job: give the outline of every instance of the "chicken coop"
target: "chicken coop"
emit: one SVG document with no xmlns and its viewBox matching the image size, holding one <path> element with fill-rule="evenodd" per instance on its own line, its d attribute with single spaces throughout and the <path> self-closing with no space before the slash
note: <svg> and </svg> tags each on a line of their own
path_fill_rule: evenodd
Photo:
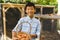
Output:
<svg viewBox="0 0 60 40">
<path fill-rule="evenodd" d="M 4 35 L 4 39 L 7 40 L 6 37 L 12 38 L 12 31 L 14 27 L 15 27 L 18 21 L 20 18 L 26 16 L 25 12 L 24 12 L 24 6 L 25 6 L 25 4 L 12 4 L 12 3 L 3 3 L 3 4 L 0 4 L 1 5 L 1 15 L 2 15 L 1 17 L 2 17 L 2 24 L 3 26 L 2 26 L 2 30 Z M 54 20 L 53 24 L 54 23 L 53 30 L 52 30 L 52 26 L 51 25 L 52 25 L 51 19 L 45 19 L 45 18 L 41 18 L 44 17 L 44 16 L 41 15 L 49 15 L 49 14 L 55 14 L 55 6 L 49 6 L 49 5 L 35 5 L 36 6 L 36 11 L 35 13 L 34 16 L 36 18 L 39 19 L 41 21 L 41 25 L 42 25 L 42 31 L 41 31 L 42 32 L 42 35 L 46 33 L 45 31 L 48 31 L 50 32 L 54 30 L 56 30 L 57 25 L 56 25 L 57 20 Z M 42 31 L 44 31 L 44 33 Z"/>
</svg>

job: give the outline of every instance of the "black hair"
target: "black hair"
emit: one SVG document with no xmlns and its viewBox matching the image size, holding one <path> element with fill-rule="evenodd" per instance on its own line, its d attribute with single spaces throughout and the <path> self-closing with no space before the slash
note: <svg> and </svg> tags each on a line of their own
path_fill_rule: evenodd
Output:
<svg viewBox="0 0 60 40">
<path fill-rule="evenodd" d="M 25 7 L 25 11 L 28 6 L 33 6 L 35 10 L 35 4 L 31 2 L 27 2 Z"/>
</svg>

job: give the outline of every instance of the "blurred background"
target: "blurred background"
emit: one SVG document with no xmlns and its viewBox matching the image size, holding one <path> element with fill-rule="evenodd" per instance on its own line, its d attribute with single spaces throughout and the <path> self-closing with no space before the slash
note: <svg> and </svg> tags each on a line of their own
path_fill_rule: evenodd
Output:
<svg viewBox="0 0 60 40">
<path fill-rule="evenodd" d="M 58 9 L 57 6 L 58 8 L 58 0 L 0 0 L 0 3 L 9 3 L 20 4 L 24 4 L 29 1 L 35 3 L 35 4 L 44 5 L 53 5 L 57 8 L 55 8 L 56 10 L 55 11 L 59 10 Z"/>
<path fill-rule="evenodd" d="M 4 36 L 1 36 L 3 35 L 6 34 L 8 38 L 6 40 L 11 40 L 12 37 L 11 36 L 12 36 L 12 33 L 11 32 L 12 32 L 12 30 L 15 26 L 17 24 L 17 22 L 19 20 L 19 18 L 21 18 L 21 15 L 23 16 L 22 14 L 24 14 L 25 17 L 25 14 L 23 12 L 24 12 L 24 9 L 23 9 L 24 7 L 21 7 L 19 5 L 21 5 L 22 4 L 22 6 L 25 4 L 30 1 L 30 2 L 32 2 L 36 4 L 36 13 L 35 13 L 35 18 L 39 19 L 41 21 L 41 25 L 42 25 L 42 30 L 41 30 L 41 37 L 40 37 L 40 40 L 60 40 L 60 20 L 59 20 L 60 19 L 60 13 L 58 13 L 58 10 L 59 8 L 58 8 L 58 2 L 59 2 L 58 0 L 0 0 L 0 34 L 1 35 L 0 38 L 2 38 L 1 40 L 3 39 L 3 40 L 5 40 L 5 39 L 3 39 Z M 57 19 L 52 19 L 52 16 L 54 16 L 54 18 L 56 17 Z M 13 6 L 17 6 L 13 8 Z M 6 30 L 4 28 L 6 26 Z M 6 21 L 4 20 L 5 17 Z M 10 6 L 12 6 L 11 8 Z M 57 15 L 59 15 L 58 17 Z M 23 13 L 21 14 L 21 13 Z M 7 15 L 5 16 L 5 15 Z M 47 18 L 47 17 L 49 17 Z M 6 25 L 4 26 L 4 25 Z M 9 5 L 10 5 L 10 6 Z M 21 9 L 21 10 L 20 10 Z M 6 10 L 6 11 L 5 11 Z M 5 12 L 4 11 L 5 11 Z M 41 14 L 42 14 L 42 15 Z M 50 18 L 51 18 L 51 19 Z M 59 18 L 59 19 L 58 19 Z M 48 36 L 49 35 L 49 36 Z"/>
</svg>

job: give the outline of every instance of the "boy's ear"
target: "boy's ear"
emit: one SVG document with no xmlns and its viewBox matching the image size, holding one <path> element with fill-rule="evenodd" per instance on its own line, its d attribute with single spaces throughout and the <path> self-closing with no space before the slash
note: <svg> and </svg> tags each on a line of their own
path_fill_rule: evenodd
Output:
<svg viewBox="0 0 60 40">
<path fill-rule="evenodd" d="M 36 8 L 35 11 L 36 13 Z"/>
</svg>

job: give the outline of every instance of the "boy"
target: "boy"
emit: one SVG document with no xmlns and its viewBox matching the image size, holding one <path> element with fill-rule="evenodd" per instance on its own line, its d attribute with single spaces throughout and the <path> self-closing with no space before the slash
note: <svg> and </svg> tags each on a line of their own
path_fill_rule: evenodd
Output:
<svg viewBox="0 0 60 40">
<path fill-rule="evenodd" d="M 38 40 L 40 36 L 41 26 L 40 21 L 38 19 L 34 18 L 34 14 L 36 10 L 35 7 L 34 3 L 30 2 L 28 2 L 25 7 L 25 12 L 27 15 L 27 17 L 24 17 L 19 20 L 17 25 L 16 26 L 13 30 L 12 32 L 14 37 L 15 36 L 17 31 L 16 28 L 18 29 L 18 31 L 21 29 L 20 23 L 23 22 L 29 21 L 27 22 L 30 23 L 32 28 L 31 27 L 31 32 L 29 33 L 30 29 L 30 25 L 29 27 L 28 24 L 22 26 L 22 30 L 21 31 L 28 33 L 30 34 L 32 39 L 30 40 L 36 40 L 36 37 Z M 18 26 L 18 28 L 16 27 Z M 15 38 L 16 40 L 16 37 Z"/>
</svg>

